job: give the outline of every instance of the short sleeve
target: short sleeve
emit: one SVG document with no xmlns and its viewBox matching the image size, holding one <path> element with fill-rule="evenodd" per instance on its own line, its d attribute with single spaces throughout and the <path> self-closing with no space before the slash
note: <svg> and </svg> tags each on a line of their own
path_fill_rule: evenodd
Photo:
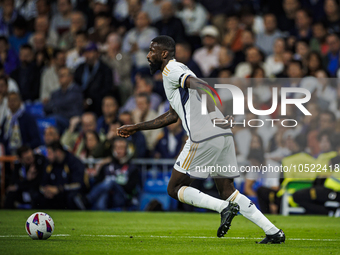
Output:
<svg viewBox="0 0 340 255">
<path fill-rule="evenodd" d="M 182 64 L 180 64 L 175 66 L 176 65 L 167 66 L 165 67 L 163 73 L 166 77 L 171 85 L 172 86 L 176 88 L 180 87 L 180 85 L 183 89 L 185 86 L 186 80 L 191 76 L 196 77 L 194 73 L 186 66 Z"/>
</svg>

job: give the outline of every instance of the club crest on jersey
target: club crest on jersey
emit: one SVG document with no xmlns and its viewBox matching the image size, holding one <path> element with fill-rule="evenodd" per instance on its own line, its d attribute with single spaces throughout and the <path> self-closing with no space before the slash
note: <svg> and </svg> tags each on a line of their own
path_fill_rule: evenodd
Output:
<svg viewBox="0 0 340 255">
<path fill-rule="evenodd" d="M 39 224 L 39 216 L 40 215 L 36 214 L 32 222 L 37 225 Z"/>
<path fill-rule="evenodd" d="M 50 233 L 52 232 L 52 228 L 48 221 L 46 219 L 45 223 L 46 221 L 46 228 L 47 232 L 51 232 Z"/>
</svg>

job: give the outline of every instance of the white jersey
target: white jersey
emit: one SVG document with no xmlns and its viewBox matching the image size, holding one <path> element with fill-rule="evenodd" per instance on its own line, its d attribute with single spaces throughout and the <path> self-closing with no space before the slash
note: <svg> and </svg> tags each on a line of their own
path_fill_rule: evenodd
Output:
<svg viewBox="0 0 340 255">
<path fill-rule="evenodd" d="M 175 60 L 170 60 L 164 69 L 162 74 L 164 87 L 167 98 L 170 103 L 171 107 L 175 110 L 182 122 L 183 127 L 186 131 L 192 142 L 199 143 L 218 136 L 227 135 L 232 135 L 231 129 L 222 129 L 217 127 L 213 127 L 213 125 L 209 115 L 201 115 L 201 99 L 198 92 L 194 89 L 186 88 L 185 84 L 188 77 L 197 77 L 186 65 Z M 215 110 L 218 118 L 224 118 L 223 114 L 215 106 Z"/>
</svg>

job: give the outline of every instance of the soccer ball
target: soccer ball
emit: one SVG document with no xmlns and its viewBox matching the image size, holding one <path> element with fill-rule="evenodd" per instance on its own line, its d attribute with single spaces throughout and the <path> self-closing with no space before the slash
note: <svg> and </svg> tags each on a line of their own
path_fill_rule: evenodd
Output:
<svg viewBox="0 0 340 255">
<path fill-rule="evenodd" d="M 54 230 L 54 222 L 52 218 L 47 214 L 42 212 L 37 212 L 35 213 L 34 213 L 27 219 L 25 227 L 27 233 L 32 239 L 37 240 L 44 240 L 49 238 L 52 234 Z"/>
</svg>

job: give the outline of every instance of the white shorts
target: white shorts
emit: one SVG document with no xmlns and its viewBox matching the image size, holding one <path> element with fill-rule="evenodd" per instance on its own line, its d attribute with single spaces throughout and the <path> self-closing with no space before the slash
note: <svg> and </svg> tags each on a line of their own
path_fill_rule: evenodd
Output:
<svg viewBox="0 0 340 255">
<path fill-rule="evenodd" d="M 200 178 L 214 177 L 231 178 L 239 177 L 239 171 L 237 163 L 233 136 L 221 136 L 199 143 L 194 143 L 188 139 L 176 161 L 174 168 L 181 173 L 190 175 L 191 177 Z"/>
</svg>

